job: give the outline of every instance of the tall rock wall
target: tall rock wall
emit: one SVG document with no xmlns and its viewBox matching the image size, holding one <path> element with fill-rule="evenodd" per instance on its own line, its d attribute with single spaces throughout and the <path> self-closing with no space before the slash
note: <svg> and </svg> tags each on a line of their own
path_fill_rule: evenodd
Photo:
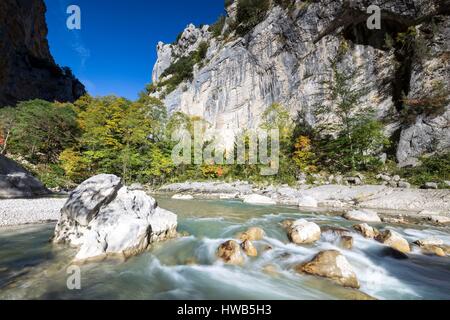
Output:
<svg viewBox="0 0 450 320">
<path fill-rule="evenodd" d="M 13 105 L 19 101 L 39 98 L 50 101 L 73 101 L 85 93 L 85 88 L 72 74 L 68 69 L 59 67 L 51 56 L 47 40 L 47 26 L 45 20 L 46 7 L 43 0 L 0 0 L 0 106 Z"/>
<path fill-rule="evenodd" d="M 299 111 L 305 113 L 313 126 L 321 121 L 333 121 L 333 114 L 329 114 L 327 119 L 314 118 L 314 110 L 321 105 L 334 104 L 324 89 L 324 82 L 332 78 L 331 60 L 340 52 L 343 56 L 338 68 L 348 73 L 358 70 L 353 86 L 367 89 L 365 95 L 361 100 L 360 109 L 374 108 L 378 117 L 385 124 L 386 132 L 394 142 L 394 152 L 401 165 L 415 164 L 421 155 L 450 148 L 449 104 L 450 71 L 449 62 L 449 45 L 450 39 L 448 2 L 439 0 L 361 1 L 326 0 L 322 1 L 292 1 L 293 5 L 285 9 L 273 3 L 264 20 L 243 37 L 237 35 L 232 29 L 237 12 L 236 0 L 227 9 L 228 14 L 221 36 L 216 37 L 207 25 L 199 29 L 190 24 L 175 44 L 158 44 L 158 59 L 153 70 L 153 82 L 158 89 L 152 95 L 162 98 L 170 112 L 179 111 L 204 118 L 218 131 L 230 129 L 237 133 L 244 128 L 254 128 L 259 125 L 262 113 L 275 101 L 286 106 L 294 118 Z M 197 49 L 201 42 L 207 42 L 209 47 L 205 60 L 194 67 L 193 77 L 180 84 L 175 90 L 167 92 L 162 84 L 171 76 L 161 78 L 165 69 L 179 59 Z M 373 31 L 366 29 L 367 7 L 373 3 L 382 9 L 382 29 Z M 411 48 L 388 45 L 387 39 L 396 37 L 401 33 L 409 33 L 414 37 Z M 426 111 L 427 103 L 438 95 L 447 97 L 440 100 L 439 110 Z"/>
</svg>

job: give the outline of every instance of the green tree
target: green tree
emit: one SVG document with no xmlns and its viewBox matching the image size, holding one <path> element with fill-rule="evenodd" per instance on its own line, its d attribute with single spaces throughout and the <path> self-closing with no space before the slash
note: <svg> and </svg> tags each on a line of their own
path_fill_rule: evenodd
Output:
<svg viewBox="0 0 450 320">
<path fill-rule="evenodd" d="M 22 155 L 30 161 L 36 163 L 40 161 L 44 161 L 48 163 L 56 163 L 60 153 L 67 147 L 73 144 L 79 133 L 79 128 L 76 119 L 76 113 L 72 105 L 68 104 L 51 103 L 43 100 L 32 100 L 19 103 L 16 108 L 12 109 L 9 108 L 2 110 L 2 118 L 1 125 L 8 138 L 7 145 L 3 147 L 14 153 Z"/>
<path fill-rule="evenodd" d="M 364 87 L 355 86 L 355 80 L 359 70 L 358 69 L 348 72 L 341 70 L 339 63 L 342 57 L 339 55 L 331 61 L 332 73 L 333 75 L 331 80 L 324 83 L 329 96 L 329 100 L 334 102 L 330 105 L 324 105 L 317 108 L 315 116 L 323 121 L 318 130 L 322 133 L 325 132 L 333 132 L 337 134 L 337 138 L 330 135 L 319 142 L 322 155 L 322 163 L 327 165 L 333 164 L 337 170 L 349 171 L 360 170 L 366 170 L 380 165 L 380 163 L 375 155 L 388 145 L 388 139 L 384 136 L 381 123 L 375 119 L 375 115 L 373 110 L 369 108 L 364 109 L 360 107 L 360 101 L 367 91 Z M 333 116 L 331 120 L 327 121 L 329 114 Z"/>
</svg>

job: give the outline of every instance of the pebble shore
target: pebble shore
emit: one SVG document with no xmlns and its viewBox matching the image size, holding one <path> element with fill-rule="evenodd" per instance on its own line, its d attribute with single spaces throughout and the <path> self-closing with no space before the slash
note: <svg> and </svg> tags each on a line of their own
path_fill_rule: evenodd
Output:
<svg viewBox="0 0 450 320">
<path fill-rule="evenodd" d="M 43 223 L 53 221 L 57 222 L 60 216 L 60 211 L 67 199 L 65 198 L 39 198 L 37 199 L 12 199 L 0 200 L 0 228 L 5 227 L 29 224 Z"/>
</svg>

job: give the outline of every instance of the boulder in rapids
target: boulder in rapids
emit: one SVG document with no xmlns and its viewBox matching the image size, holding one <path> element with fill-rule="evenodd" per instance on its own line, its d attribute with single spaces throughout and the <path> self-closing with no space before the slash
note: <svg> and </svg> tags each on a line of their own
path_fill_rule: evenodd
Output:
<svg viewBox="0 0 450 320">
<path fill-rule="evenodd" d="M 296 271 L 300 273 L 305 273 L 327 278 L 345 287 L 349 287 L 358 289 L 360 287 L 359 282 L 351 266 L 345 257 L 338 250 L 329 250 L 327 251 L 323 251 L 318 254 L 309 262 L 296 267 Z"/>
<path fill-rule="evenodd" d="M 313 243 L 319 240 L 321 235 L 321 230 L 319 226 L 313 222 L 309 222 L 303 218 L 292 223 L 292 225 L 287 229 L 288 237 L 290 241 L 296 244 L 308 244 Z"/>
<path fill-rule="evenodd" d="M 146 250 L 152 243 L 176 237 L 177 217 L 174 213 L 159 208 L 155 200 L 143 191 L 137 190 L 131 190 L 122 184 L 122 180 L 114 175 L 101 174 L 93 177 L 83 182 L 70 194 L 69 198 L 61 211 L 61 217 L 56 227 L 53 239 L 53 243 L 66 243 L 80 248 L 74 260 L 79 261 L 103 258 L 109 255 L 122 255 L 126 257 L 138 254 Z"/>
<path fill-rule="evenodd" d="M 244 232 L 238 235 L 238 238 L 242 241 L 248 240 L 251 241 L 259 241 L 263 239 L 265 235 L 265 234 L 264 230 L 258 227 L 252 227 L 250 228 Z"/>
<path fill-rule="evenodd" d="M 222 259 L 225 263 L 235 265 L 242 265 L 244 262 L 244 255 L 243 255 L 239 245 L 236 241 L 230 240 L 220 245 L 217 251 L 217 256 Z"/>
<path fill-rule="evenodd" d="M 252 242 L 249 240 L 245 240 L 241 245 L 242 250 L 248 255 L 246 256 L 255 257 L 258 255 L 257 249 L 254 246 Z"/>
<path fill-rule="evenodd" d="M 365 238 L 372 239 L 373 239 L 379 235 L 379 231 L 376 229 L 370 226 L 366 223 L 362 223 L 364 224 L 360 224 L 353 226 L 353 229 L 362 234 Z"/>
<path fill-rule="evenodd" d="M 401 236 L 401 235 L 394 231 L 390 230 L 386 230 L 386 231 L 380 233 L 376 238 L 376 240 L 384 244 L 389 246 L 394 249 L 403 253 L 409 253 L 411 250 L 408 241 Z"/>
</svg>

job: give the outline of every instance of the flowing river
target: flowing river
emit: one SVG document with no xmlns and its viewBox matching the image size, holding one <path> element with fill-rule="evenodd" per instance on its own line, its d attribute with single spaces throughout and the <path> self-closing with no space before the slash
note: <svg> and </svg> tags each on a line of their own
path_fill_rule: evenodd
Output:
<svg viewBox="0 0 450 320">
<path fill-rule="evenodd" d="M 303 213 L 292 207 L 258 206 L 246 205 L 237 201 L 181 201 L 159 198 L 159 205 L 178 214 L 180 232 L 188 232 L 188 236 L 156 245 L 149 251 L 124 262 L 111 260 L 81 266 L 81 290 L 71 290 L 67 288 L 67 268 L 76 251 L 67 247 L 53 246 L 49 241 L 55 226 L 51 224 L 0 229 L 0 299 L 355 299 L 364 296 L 360 292 L 341 287 L 325 279 L 294 273 L 293 266 L 312 259 L 320 250 L 333 249 L 341 251 L 351 264 L 361 284 L 360 291 L 377 299 L 450 299 L 450 258 L 424 255 L 416 248 L 405 258 L 394 254 L 384 246 L 373 240 L 368 240 L 355 233 L 353 250 L 347 250 L 339 247 L 339 239 L 331 233 L 324 233 L 320 241 L 313 245 L 301 246 L 290 244 L 280 222 L 287 219 L 305 218 L 324 227 L 329 226 L 351 228 L 355 223 L 334 215 Z M 248 258 L 243 267 L 225 265 L 216 259 L 215 254 L 218 246 L 251 226 L 259 226 L 266 231 L 266 239 L 254 243 L 259 250 L 258 258 Z M 402 234 L 409 242 L 430 237 L 437 237 L 450 244 L 449 229 L 420 226 L 378 224 L 378 229 L 391 228 Z M 273 250 L 263 251 L 269 245 Z M 266 271 L 269 264 L 271 272 Z"/>
</svg>

